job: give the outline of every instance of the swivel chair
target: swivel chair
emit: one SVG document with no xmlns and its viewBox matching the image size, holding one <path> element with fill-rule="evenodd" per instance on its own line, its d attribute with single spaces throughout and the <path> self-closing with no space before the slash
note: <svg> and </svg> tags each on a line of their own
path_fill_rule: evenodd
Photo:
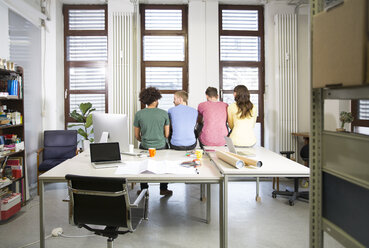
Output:
<svg viewBox="0 0 369 248">
<path fill-rule="evenodd" d="M 118 234 L 124 234 L 135 231 L 143 218 L 147 219 L 147 210 L 148 198 L 147 189 L 142 190 L 140 194 L 132 205 L 130 202 L 128 192 L 127 182 L 125 178 L 88 177 L 69 174 L 65 176 L 68 182 L 68 189 L 71 207 L 72 212 L 70 216 L 70 223 L 76 225 L 80 228 L 83 227 L 90 231 L 94 232 L 96 235 L 100 235 L 108 238 L 107 243 L 107 248 L 112 248 L 114 239 L 118 238 Z M 89 225 L 96 225 L 105 226 L 105 228 L 100 228 L 92 227 Z M 123 226 L 124 230 L 117 230 Z M 139 204 L 144 200 L 143 204 Z"/>
<path fill-rule="evenodd" d="M 277 190 L 272 192 L 272 197 L 276 199 L 277 195 L 289 196 L 289 205 L 292 206 L 294 205 L 296 199 L 301 198 L 308 200 L 309 198 L 309 191 L 298 191 L 299 185 L 299 179 L 301 178 L 294 178 L 294 191 L 290 191 L 286 190 L 287 191 L 281 191 Z M 301 157 L 303 161 L 308 162 L 309 160 L 309 144 L 306 144 L 301 148 L 300 153 L 300 157 Z M 290 158 L 291 154 L 295 153 L 292 151 L 286 151 L 284 152 L 279 152 L 283 155 L 286 155 L 287 158 Z"/>
<path fill-rule="evenodd" d="M 66 160 L 73 157 L 77 154 L 77 130 L 48 130 L 44 132 L 44 147 L 40 148 L 37 152 L 37 192 L 39 195 L 39 175 L 47 171 L 61 163 Z M 42 162 L 41 159 L 41 154 L 42 156 Z"/>
</svg>

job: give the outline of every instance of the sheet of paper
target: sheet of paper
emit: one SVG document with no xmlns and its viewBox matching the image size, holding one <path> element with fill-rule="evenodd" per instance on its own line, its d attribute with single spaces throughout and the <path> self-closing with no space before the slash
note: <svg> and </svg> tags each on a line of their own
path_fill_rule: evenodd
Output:
<svg viewBox="0 0 369 248">
<path fill-rule="evenodd" d="M 149 159 L 146 160 L 136 161 L 125 161 L 123 165 L 120 166 L 116 169 L 115 174 L 120 175 L 125 175 L 123 174 L 131 175 L 144 173 L 165 174 L 197 174 L 197 170 L 194 168 L 187 168 L 180 165 L 184 160 L 172 161 L 166 160 L 162 161 L 158 161 Z"/>
</svg>

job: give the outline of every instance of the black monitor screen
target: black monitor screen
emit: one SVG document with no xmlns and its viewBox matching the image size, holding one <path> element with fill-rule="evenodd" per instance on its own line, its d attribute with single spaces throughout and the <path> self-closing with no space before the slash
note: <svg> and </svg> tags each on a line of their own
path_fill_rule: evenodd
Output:
<svg viewBox="0 0 369 248">
<path fill-rule="evenodd" d="M 117 142 L 113 142 L 111 143 L 94 143 L 90 144 L 90 150 L 91 162 L 112 161 L 116 161 L 121 159 L 120 156 L 119 143 Z"/>
</svg>

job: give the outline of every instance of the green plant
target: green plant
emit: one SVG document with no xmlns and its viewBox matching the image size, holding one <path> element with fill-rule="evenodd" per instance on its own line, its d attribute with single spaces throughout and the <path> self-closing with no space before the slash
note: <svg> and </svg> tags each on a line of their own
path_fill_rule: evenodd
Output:
<svg viewBox="0 0 369 248">
<path fill-rule="evenodd" d="M 351 123 L 354 119 L 354 117 L 353 117 L 351 112 L 347 112 L 343 111 L 340 113 L 340 117 L 339 119 L 341 122 L 341 128 L 344 128 L 344 124 L 347 123 Z"/>
<path fill-rule="evenodd" d="M 94 140 L 93 138 L 89 138 L 89 137 L 93 132 L 93 128 L 90 129 L 90 131 L 88 130 L 92 125 L 92 116 L 91 112 L 95 111 L 97 109 L 93 108 L 92 109 L 92 104 L 89 102 L 85 103 L 81 103 L 79 106 L 79 109 L 81 113 L 77 112 L 77 110 L 72 110 L 74 111 L 70 113 L 70 117 L 74 119 L 74 120 L 79 123 L 75 124 L 68 125 L 68 127 L 83 126 L 77 130 L 78 134 L 79 134 L 86 140 L 90 140 L 88 141 L 93 142 Z"/>
</svg>

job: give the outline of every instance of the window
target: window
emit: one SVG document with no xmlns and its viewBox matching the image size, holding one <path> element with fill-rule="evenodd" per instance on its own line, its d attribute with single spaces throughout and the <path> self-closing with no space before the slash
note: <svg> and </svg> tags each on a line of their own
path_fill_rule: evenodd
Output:
<svg viewBox="0 0 369 248">
<path fill-rule="evenodd" d="M 162 92 L 162 98 L 159 102 L 159 108 L 167 110 L 173 106 L 173 93 L 179 90 L 183 90 L 188 91 L 188 74 L 187 23 L 187 6 L 183 5 L 140 5 L 141 23 L 141 45 L 142 49 L 141 56 L 141 89 L 152 86 L 157 88 Z"/>
<path fill-rule="evenodd" d="M 264 88 L 265 84 L 264 79 L 264 25 L 263 6 L 258 6 L 219 5 L 219 41 L 220 55 L 219 60 L 220 72 L 220 91 L 221 99 L 229 104 L 234 102 L 233 91 L 234 87 L 239 84 L 243 84 L 249 89 L 251 101 L 258 109 L 258 113 L 257 122 L 255 130 L 260 145 L 264 145 L 264 108 L 263 104 L 264 100 Z"/>
<path fill-rule="evenodd" d="M 352 123 L 352 131 L 359 131 L 361 129 L 355 130 L 358 127 L 369 127 L 369 100 L 353 100 L 351 104 L 352 112 L 354 119 L 354 121 Z"/>
<path fill-rule="evenodd" d="M 97 111 L 108 112 L 107 66 L 108 57 L 107 36 L 107 5 L 64 5 L 63 9 L 64 19 L 64 33 L 65 55 L 64 61 L 65 79 L 65 126 L 74 121 L 69 115 L 73 110 L 78 109 L 79 104 L 83 102 L 91 102 L 93 106 Z"/>
</svg>

